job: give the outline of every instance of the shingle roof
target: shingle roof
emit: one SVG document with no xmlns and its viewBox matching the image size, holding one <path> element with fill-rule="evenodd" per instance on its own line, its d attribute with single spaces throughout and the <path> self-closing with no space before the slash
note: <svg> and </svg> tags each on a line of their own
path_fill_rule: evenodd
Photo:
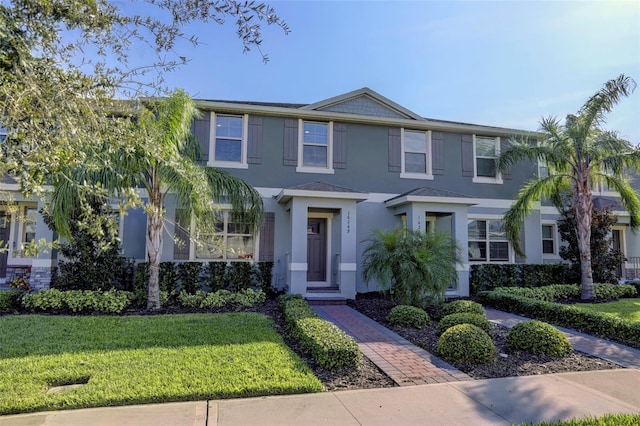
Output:
<svg viewBox="0 0 640 426">
<path fill-rule="evenodd" d="M 427 187 L 419 187 L 414 189 L 407 192 L 403 193 L 388 200 L 387 201 L 396 199 L 407 196 L 439 197 L 452 198 L 472 198 L 466 195 L 450 191 L 439 189 Z"/>
<path fill-rule="evenodd" d="M 313 191 L 334 192 L 359 193 L 364 193 L 364 192 L 341 186 L 322 182 L 316 181 L 285 188 L 288 189 Z"/>
</svg>

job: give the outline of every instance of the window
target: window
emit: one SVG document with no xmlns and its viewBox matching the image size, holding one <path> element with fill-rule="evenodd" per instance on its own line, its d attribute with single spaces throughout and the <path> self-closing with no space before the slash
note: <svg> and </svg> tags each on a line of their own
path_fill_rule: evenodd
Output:
<svg viewBox="0 0 640 426">
<path fill-rule="evenodd" d="M 556 254 L 555 245 L 555 225 L 542 225 L 542 250 L 543 254 Z"/>
<path fill-rule="evenodd" d="M 22 228 L 22 237 L 21 242 L 25 243 L 29 243 L 35 241 L 36 235 L 36 221 L 37 209 L 34 207 L 25 207 L 24 212 Z"/>
<path fill-rule="evenodd" d="M 500 174 L 496 168 L 496 162 L 500 152 L 500 137 L 474 136 L 475 171 L 474 182 L 491 183 L 503 183 Z"/>
<path fill-rule="evenodd" d="M 251 226 L 247 223 L 236 223 L 232 222 L 232 216 L 230 212 L 225 210 L 221 210 L 214 213 L 214 224 L 212 228 L 204 232 L 197 232 L 195 255 L 196 259 L 210 259 L 229 260 L 250 259 L 254 259 L 255 244 L 255 240 L 254 236 L 251 232 Z"/>
<path fill-rule="evenodd" d="M 0 142 L 3 142 L 7 135 L 7 129 L 1 126 L 0 127 Z"/>
<path fill-rule="evenodd" d="M 403 154 L 401 159 L 402 170 L 401 177 L 425 179 L 433 179 L 431 172 L 431 132 L 403 130 L 402 131 L 401 145 Z"/>
<path fill-rule="evenodd" d="M 300 124 L 298 164 L 297 171 L 302 172 L 325 173 L 333 173 L 332 160 L 332 123 L 302 121 L 301 119 Z"/>
<path fill-rule="evenodd" d="M 247 124 L 248 120 L 247 116 L 241 116 L 213 114 L 212 121 L 215 125 L 213 126 L 211 138 L 212 142 L 211 152 L 212 164 L 209 165 L 231 168 L 247 168 L 247 153 L 246 144 Z"/>
<path fill-rule="evenodd" d="M 538 161 L 538 177 L 540 178 L 544 178 L 549 176 L 549 167 L 544 163 L 540 161 Z"/>
<path fill-rule="evenodd" d="M 473 220 L 468 222 L 468 245 L 469 261 L 476 262 L 506 262 L 510 261 L 510 250 L 509 243 L 506 237 L 505 225 L 503 220 Z"/>
</svg>

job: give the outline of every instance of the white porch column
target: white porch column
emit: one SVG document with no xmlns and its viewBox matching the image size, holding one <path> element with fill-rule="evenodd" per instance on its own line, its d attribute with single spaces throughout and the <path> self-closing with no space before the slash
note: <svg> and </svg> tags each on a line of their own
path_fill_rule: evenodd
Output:
<svg viewBox="0 0 640 426">
<path fill-rule="evenodd" d="M 356 292 L 357 259 L 356 248 L 357 244 L 356 235 L 356 225 L 357 219 L 355 202 L 349 202 L 346 206 L 341 209 L 341 242 L 340 246 L 341 252 L 338 268 L 340 283 L 340 290 L 342 296 L 350 299 L 355 298 Z"/>
</svg>

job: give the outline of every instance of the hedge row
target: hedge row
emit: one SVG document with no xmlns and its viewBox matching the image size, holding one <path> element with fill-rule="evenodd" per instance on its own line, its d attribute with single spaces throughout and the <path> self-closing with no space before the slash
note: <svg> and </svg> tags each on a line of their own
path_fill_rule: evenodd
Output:
<svg viewBox="0 0 640 426">
<path fill-rule="evenodd" d="M 616 340 L 628 345 L 640 348 L 640 323 L 624 320 L 616 317 L 595 312 L 584 311 L 574 306 L 538 300 L 509 293 L 504 288 L 497 291 L 486 291 L 479 294 L 480 299 L 483 303 L 505 311 L 516 313 L 529 317 L 568 327 L 606 338 Z"/>
<path fill-rule="evenodd" d="M 226 290 L 220 290 L 210 293 L 199 291 L 194 294 L 190 294 L 184 291 L 179 294 L 178 299 L 179 304 L 183 307 L 188 308 L 213 309 L 230 306 L 236 309 L 251 307 L 263 303 L 266 299 L 265 293 L 261 290 L 246 289 L 237 292 L 233 292 Z"/>
<path fill-rule="evenodd" d="M 294 339 L 298 341 L 304 350 L 309 352 L 324 369 L 355 368 L 361 363 L 361 354 L 358 346 L 354 339 L 349 336 L 334 324 L 320 318 L 300 296 L 289 295 L 279 297 L 279 306 L 283 314 L 288 330 Z"/>
<path fill-rule="evenodd" d="M 580 285 L 574 284 L 557 284 L 543 287 L 534 288 L 514 287 L 500 287 L 493 289 L 495 291 L 507 294 L 551 302 L 581 298 L 581 289 Z M 601 284 L 594 284 L 595 298 L 601 300 L 609 300 L 623 298 L 630 298 L 638 296 L 635 286 L 630 285 Z"/>
<path fill-rule="evenodd" d="M 471 265 L 470 286 L 472 294 L 477 294 L 481 291 L 492 290 L 497 287 L 541 287 L 559 283 L 567 283 L 572 284 L 576 283 L 570 270 L 568 264 L 482 264 L 482 265 Z"/>
<path fill-rule="evenodd" d="M 22 306 L 26 309 L 31 311 L 54 312 L 93 313 L 91 312 L 106 313 L 120 313 L 129 306 L 132 298 L 132 293 L 113 289 L 108 291 L 78 290 L 61 291 L 56 289 L 51 289 L 37 293 L 25 294 L 22 298 Z"/>
</svg>

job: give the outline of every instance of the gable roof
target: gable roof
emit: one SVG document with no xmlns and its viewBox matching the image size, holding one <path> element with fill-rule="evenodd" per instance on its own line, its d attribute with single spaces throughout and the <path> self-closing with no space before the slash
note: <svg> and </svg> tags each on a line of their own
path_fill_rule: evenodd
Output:
<svg viewBox="0 0 640 426">
<path fill-rule="evenodd" d="M 359 115 L 364 115 L 391 118 L 420 120 L 424 120 L 421 116 L 407 109 L 367 87 L 360 89 L 317 102 L 300 108 L 304 110 L 329 111 L 329 112 L 348 113 Z"/>
<path fill-rule="evenodd" d="M 416 202 L 439 203 L 469 205 L 474 205 L 478 203 L 467 195 L 445 190 L 427 187 L 419 187 L 389 199 L 384 202 L 387 207 L 393 207 Z"/>
<path fill-rule="evenodd" d="M 363 201 L 367 199 L 369 194 L 364 192 L 341 186 L 322 182 L 316 181 L 303 184 L 297 185 L 282 189 L 280 193 L 275 197 L 277 202 L 282 203 L 288 202 L 291 198 L 296 197 L 327 198 L 355 200 L 357 202 Z"/>
</svg>

